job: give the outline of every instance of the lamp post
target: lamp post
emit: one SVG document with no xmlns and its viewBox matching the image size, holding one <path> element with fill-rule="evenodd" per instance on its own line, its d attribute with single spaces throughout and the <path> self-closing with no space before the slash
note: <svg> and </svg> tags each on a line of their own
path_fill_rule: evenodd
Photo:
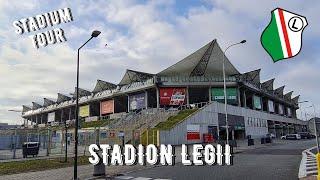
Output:
<svg viewBox="0 0 320 180">
<path fill-rule="evenodd" d="M 97 37 L 101 32 L 96 30 L 94 31 L 93 31 L 91 36 L 83 45 L 78 48 L 77 59 L 77 74 L 76 91 L 76 113 L 75 130 L 75 147 L 74 154 L 75 152 L 74 159 L 74 179 L 78 179 L 77 174 L 77 164 L 78 146 L 78 132 L 79 116 L 79 112 L 78 114 L 79 108 L 79 55 L 80 49 L 86 45 L 89 41 L 95 37 Z"/>
<path fill-rule="evenodd" d="M 228 46 L 223 53 L 223 76 L 224 92 L 224 106 L 225 116 L 226 132 L 226 136 L 227 140 L 226 141 L 228 145 L 229 143 L 229 131 L 228 124 L 227 107 L 227 100 L 226 85 L 225 68 L 225 59 L 226 51 L 231 47 L 237 45 L 242 44 L 246 42 L 246 40 L 242 40 L 241 42 L 235 43 Z"/>
<path fill-rule="evenodd" d="M 301 110 L 300 108 L 301 116 L 302 121 L 303 120 L 303 116 L 302 107 L 300 105 Z M 310 102 L 306 100 L 304 101 L 302 101 L 298 102 L 298 105 L 303 103 Z"/>
<path fill-rule="evenodd" d="M 313 107 L 314 113 L 314 130 L 315 132 L 314 133 L 316 137 L 317 151 L 319 154 L 319 145 L 318 136 L 316 122 L 316 113 L 314 104 L 310 105 L 312 106 L 306 107 L 309 108 Z"/>
<path fill-rule="evenodd" d="M 16 153 L 17 143 L 17 128 L 16 126 L 14 134 L 14 138 L 13 153 L 13 159 L 17 158 L 16 157 Z M 11 109 L 7 111 L 11 112 L 22 113 L 22 111 L 20 110 L 15 110 Z M 25 124 L 24 122 L 24 126 L 25 128 Z"/>
</svg>

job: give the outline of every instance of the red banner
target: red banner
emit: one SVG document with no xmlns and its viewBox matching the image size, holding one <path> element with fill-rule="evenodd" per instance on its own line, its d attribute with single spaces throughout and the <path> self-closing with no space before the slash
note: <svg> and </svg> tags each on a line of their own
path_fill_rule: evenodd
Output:
<svg viewBox="0 0 320 180">
<path fill-rule="evenodd" d="M 200 140 L 200 125 L 196 124 L 188 124 L 187 127 L 187 140 Z"/>
<path fill-rule="evenodd" d="M 105 101 L 101 102 L 101 114 L 109 114 L 114 112 L 114 100 L 107 100 L 109 101 Z"/>
<path fill-rule="evenodd" d="M 187 140 L 200 140 L 200 133 L 198 132 L 187 132 Z"/>
<path fill-rule="evenodd" d="M 163 105 L 178 105 L 185 104 L 186 88 L 160 88 L 160 104 Z"/>
</svg>

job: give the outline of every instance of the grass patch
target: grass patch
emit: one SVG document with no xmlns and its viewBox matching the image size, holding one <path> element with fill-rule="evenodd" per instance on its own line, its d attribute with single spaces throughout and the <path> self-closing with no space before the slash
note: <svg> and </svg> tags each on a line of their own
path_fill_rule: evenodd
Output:
<svg viewBox="0 0 320 180">
<path fill-rule="evenodd" d="M 29 160 L 21 161 L 17 161 L 0 163 L 0 176 L 3 175 L 14 174 L 28 172 L 41 171 L 45 170 L 61 168 L 73 166 L 73 159 L 72 157 L 68 158 L 68 162 L 64 162 L 64 157 L 58 157 L 60 158 L 47 159 Z M 88 157 L 86 156 L 81 156 L 79 157 L 78 158 L 78 165 L 84 165 L 89 164 Z"/>
<path fill-rule="evenodd" d="M 170 116 L 166 121 L 162 122 L 160 122 L 157 126 L 156 124 L 155 129 L 163 130 L 167 130 L 172 128 L 177 124 L 184 120 L 187 117 L 199 109 L 187 109 L 185 110 L 180 111 L 177 115 L 173 116 Z"/>
<path fill-rule="evenodd" d="M 141 137 L 141 141 L 140 143 L 146 146 L 146 145 L 151 144 L 157 144 L 157 130 L 154 128 L 151 129 L 151 130 L 147 130 L 142 133 Z M 148 133 L 146 132 L 148 131 Z"/>
</svg>

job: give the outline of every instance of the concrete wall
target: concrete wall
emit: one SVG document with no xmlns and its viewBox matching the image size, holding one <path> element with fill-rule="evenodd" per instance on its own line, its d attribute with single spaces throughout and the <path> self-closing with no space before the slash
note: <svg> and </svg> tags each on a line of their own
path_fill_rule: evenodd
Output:
<svg viewBox="0 0 320 180">
<path fill-rule="evenodd" d="M 208 133 L 208 126 L 218 126 L 218 113 L 224 113 L 224 104 L 216 102 L 213 102 L 186 118 L 186 120 L 180 123 L 170 130 L 164 131 L 160 131 L 160 143 L 163 144 L 189 144 L 202 142 L 202 133 Z M 239 116 L 243 116 L 245 123 L 245 131 L 246 135 L 250 135 L 254 138 L 259 138 L 267 134 L 268 132 L 267 120 L 283 122 L 297 124 L 306 125 L 306 123 L 300 120 L 277 115 L 245 108 L 237 106 L 228 105 L 227 108 L 228 114 Z M 197 141 L 186 141 L 187 127 L 188 124 L 199 124 L 200 128 L 201 140 Z M 249 122 L 253 120 L 253 123 Z"/>
</svg>

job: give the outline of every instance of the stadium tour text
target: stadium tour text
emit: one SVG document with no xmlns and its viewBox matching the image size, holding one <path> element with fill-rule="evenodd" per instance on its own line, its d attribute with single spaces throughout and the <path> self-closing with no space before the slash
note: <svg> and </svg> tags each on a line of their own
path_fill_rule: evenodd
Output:
<svg viewBox="0 0 320 180">
<path fill-rule="evenodd" d="M 137 164 L 144 165 L 147 163 L 151 165 L 174 165 L 174 160 L 176 155 L 174 153 L 175 151 L 173 145 L 161 145 L 158 149 L 154 144 L 150 144 L 145 147 L 140 144 L 137 148 L 130 144 L 126 144 L 122 147 L 116 144 L 112 146 L 108 144 L 100 144 L 102 145 L 91 144 L 89 147 L 89 151 L 91 155 L 89 158 L 89 162 L 94 165 L 99 163 L 103 163 L 106 165 L 133 165 Z M 213 164 L 222 165 L 232 165 L 232 153 L 231 147 L 227 144 L 223 148 L 219 143 L 216 147 L 210 144 L 205 145 L 199 144 L 195 144 L 190 146 L 191 148 L 184 144 L 182 144 L 181 149 L 181 161 L 183 165 L 215 165 Z M 190 151 L 189 153 L 188 148 Z"/>
<path fill-rule="evenodd" d="M 12 22 L 16 33 L 21 35 L 25 33 L 28 33 L 41 30 L 51 26 L 58 25 L 62 23 L 67 23 L 73 21 L 72 13 L 70 8 L 63 8 L 65 9 L 61 9 L 47 13 L 41 14 L 42 15 L 37 15 L 34 17 L 23 18 L 23 19 L 16 21 Z M 64 32 L 62 28 L 56 28 L 46 31 L 47 32 L 42 32 L 32 35 L 29 36 L 32 41 L 33 46 L 38 49 L 40 47 L 44 47 L 51 44 L 59 43 L 64 42 L 67 40 L 64 34 Z"/>
</svg>

